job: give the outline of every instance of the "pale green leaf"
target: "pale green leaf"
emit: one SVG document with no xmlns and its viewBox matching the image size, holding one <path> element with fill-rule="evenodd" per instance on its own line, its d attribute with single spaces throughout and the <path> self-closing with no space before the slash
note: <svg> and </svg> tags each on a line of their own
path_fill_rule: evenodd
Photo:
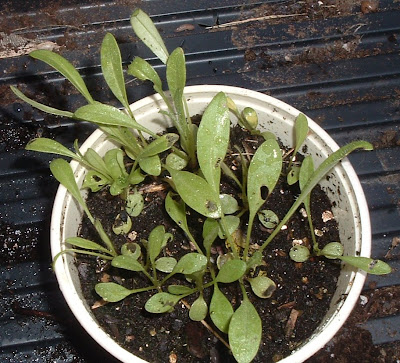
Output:
<svg viewBox="0 0 400 363">
<path fill-rule="evenodd" d="M 109 251 L 105 248 L 97 243 L 94 242 L 80 237 L 69 237 L 71 238 L 67 238 L 65 242 L 74 246 L 82 248 L 89 250 L 97 250 L 102 252 L 109 253 Z"/>
<path fill-rule="evenodd" d="M 107 84 L 114 95 L 121 103 L 127 110 L 129 107 L 129 103 L 127 97 L 124 78 L 122 66 L 122 62 L 120 50 L 117 43 L 115 38 L 111 33 L 107 33 L 104 38 L 101 47 L 101 66 L 103 75 Z"/>
<path fill-rule="evenodd" d="M 107 151 L 103 158 L 106 169 L 108 173 L 114 180 L 118 180 L 119 178 L 123 178 L 127 179 L 128 175 L 126 171 L 123 158 L 124 158 L 124 152 L 120 149 L 116 148 Z"/>
<path fill-rule="evenodd" d="M 272 229 L 276 227 L 279 222 L 279 217 L 271 210 L 263 209 L 265 210 L 260 210 L 257 214 L 260 222 L 261 222 L 263 226 L 269 229 Z"/>
<path fill-rule="evenodd" d="M 10 87 L 14 94 L 25 102 L 29 104 L 33 107 L 38 109 L 49 114 L 52 114 L 58 116 L 71 118 L 75 115 L 71 112 L 57 109 L 40 103 L 30 98 L 25 95 L 15 87 L 14 86 L 10 86 Z"/>
<path fill-rule="evenodd" d="M 299 177 L 300 167 L 296 165 L 293 165 L 287 175 L 287 183 L 290 185 L 292 185 L 298 182 L 299 181 Z"/>
<path fill-rule="evenodd" d="M 220 199 L 222 207 L 222 210 L 225 215 L 230 214 L 232 214 L 239 210 L 238 202 L 237 201 L 235 198 L 228 194 L 220 194 Z"/>
<path fill-rule="evenodd" d="M 110 174 L 104 161 L 100 155 L 94 150 L 92 148 L 88 148 L 83 157 L 83 158 L 91 167 L 99 172 L 105 176 L 109 176 Z"/>
<path fill-rule="evenodd" d="M 231 319 L 228 332 L 229 342 L 233 355 L 238 363 L 247 363 L 251 362 L 257 353 L 260 345 L 262 333 L 262 325 L 261 320 L 256 310 L 249 300 L 245 298 L 239 308 L 234 313 Z"/>
<path fill-rule="evenodd" d="M 204 112 L 197 134 L 197 144 L 198 160 L 200 168 L 205 178 L 215 192 L 219 194 L 221 170 L 220 164 L 224 159 L 228 148 L 230 128 L 230 121 L 226 95 L 220 91 L 212 100 Z"/>
<path fill-rule="evenodd" d="M 224 228 L 226 228 L 226 232 L 224 229 L 223 230 L 221 224 L 220 226 L 218 234 L 219 238 L 224 239 L 226 239 L 234 233 L 238 228 L 240 224 L 240 218 L 236 216 L 230 215 L 223 217 L 224 223 Z M 226 234 L 227 232 L 228 236 Z"/>
<path fill-rule="evenodd" d="M 193 292 L 193 289 L 187 286 L 181 285 L 169 285 L 168 288 L 168 292 L 175 295 L 185 295 L 189 294 Z"/>
<path fill-rule="evenodd" d="M 292 260 L 296 262 L 303 262 L 307 261 L 310 255 L 310 251 L 309 250 L 306 246 L 300 245 L 296 245 L 291 248 L 289 252 L 289 255 Z"/>
<path fill-rule="evenodd" d="M 205 180 L 198 175 L 185 171 L 176 171 L 172 169 L 169 169 L 173 181 L 180 196 L 187 205 L 199 213 L 210 218 L 220 218 L 222 214 L 222 209 L 219 196 Z"/>
<path fill-rule="evenodd" d="M 189 316 L 191 320 L 196 321 L 200 321 L 204 319 L 207 315 L 208 311 L 208 307 L 207 304 L 204 299 L 203 295 L 200 295 L 193 303 L 189 311 Z"/>
<path fill-rule="evenodd" d="M 129 216 L 135 217 L 139 216 L 142 211 L 144 207 L 144 200 L 143 196 L 140 192 L 136 191 L 133 193 L 128 195 L 126 199 L 126 204 L 125 209 Z"/>
<path fill-rule="evenodd" d="M 86 99 L 89 103 L 93 103 L 94 101 L 89 92 L 82 78 L 78 72 L 75 68 L 70 62 L 60 55 L 51 51 L 47 50 L 36 50 L 29 53 L 30 56 L 36 59 L 38 59 L 46 63 L 52 67 L 60 73 L 71 82 L 74 86 Z"/>
<path fill-rule="evenodd" d="M 190 233 L 187 222 L 186 213 L 185 203 L 182 200 L 178 201 L 174 200 L 171 192 L 169 192 L 166 197 L 165 202 L 165 208 L 168 214 L 172 219 L 185 233 L 189 235 Z"/>
<path fill-rule="evenodd" d="M 179 295 L 174 295 L 169 293 L 163 292 L 159 292 L 151 297 L 146 303 L 145 306 L 146 311 L 153 313 L 163 313 L 172 311 L 174 307 L 179 301 L 182 297 Z"/>
<path fill-rule="evenodd" d="M 342 244 L 338 242 L 333 242 L 329 243 L 319 252 L 327 258 L 330 259 L 334 259 L 338 258 L 343 255 L 344 249 Z"/>
<path fill-rule="evenodd" d="M 294 126 L 295 130 L 295 147 L 292 155 L 296 155 L 307 136 L 308 132 L 308 122 L 307 118 L 304 114 L 300 114 L 296 117 Z"/>
<path fill-rule="evenodd" d="M 166 165 L 170 168 L 177 170 L 181 170 L 185 168 L 186 167 L 188 163 L 188 159 L 186 155 L 186 157 L 182 157 L 182 156 L 177 154 L 173 152 L 174 153 L 169 153 L 166 159 Z"/>
<path fill-rule="evenodd" d="M 209 311 L 210 311 L 210 317 L 213 322 L 218 329 L 224 333 L 228 333 L 229 324 L 234 311 L 230 302 L 220 290 L 217 284 L 214 284 L 214 291 L 211 299 Z"/>
<path fill-rule="evenodd" d="M 136 34 L 149 49 L 165 64 L 167 61 L 169 54 L 161 37 L 159 33 L 154 24 L 148 15 L 140 9 L 136 9 L 133 13 L 131 17 L 131 24 Z"/>
<path fill-rule="evenodd" d="M 164 226 L 160 225 L 156 227 L 150 232 L 150 233 L 148 241 L 148 251 L 150 260 L 153 265 L 155 261 L 155 260 L 159 254 L 160 254 L 163 247 L 165 247 L 165 230 Z"/>
<path fill-rule="evenodd" d="M 96 284 L 95 289 L 96 293 L 102 297 L 105 301 L 110 302 L 117 302 L 122 300 L 131 294 L 132 294 L 132 291 L 122 286 L 112 282 L 107 282 L 109 283 L 100 283 Z"/>
<path fill-rule="evenodd" d="M 141 255 L 141 249 L 140 245 L 136 243 L 128 242 L 129 243 L 125 243 L 121 248 L 121 254 L 124 255 L 128 255 L 133 258 L 137 260 Z"/>
</svg>

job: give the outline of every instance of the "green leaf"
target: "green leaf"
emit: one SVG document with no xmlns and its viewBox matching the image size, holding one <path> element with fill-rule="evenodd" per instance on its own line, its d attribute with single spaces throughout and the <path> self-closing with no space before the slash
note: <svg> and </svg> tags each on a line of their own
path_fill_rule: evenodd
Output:
<svg viewBox="0 0 400 363">
<path fill-rule="evenodd" d="M 259 297 L 262 298 L 270 298 L 275 290 L 276 290 L 276 285 L 273 280 L 272 280 L 266 276 L 260 275 L 254 278 L 248 278 L 248 280 L 254 293 Z"/>
<path fill-rule="evenodd" d="M 29 53 L 30 56 L 36 59 L 38 59 L 46 63 L 52 67 L 60 73 L 71 82 L 74 86 L 86 99 L 89 103 L 93 103 L 94 101 L 89 92 L 82 78 L 78 72 L 72 64 L 67 60 L 63 57 L 58 54 L 48 50 L 36 50 Z"/>
<path fill-rule="evenodd" d="M 136 243 L 128 242 L 129 243 L 125 243 L 121 248 L 121 254 L 124 255 L 129 255 L 130 257 L 135 259 L 138 260 L 138 259 L 141 255 L 141 249 L 140 245 Z"/>
<path fill-rule="evenodd" d="M 260 345 L 262 333 L 262 325 L 261 320 L 256 310 L 249 300 L 246 297 L 242 302 L 241 306 L 235 311 L 231 319 L 228 332 L 229 342 L 233 355 L 238 363 L 246 363 L 251 362 L 257 353 Z"/>
<path fill-rule="evenodd" d="M 392 272 L 392 268 L 386 263 L 380 260 L 376 260 L 371 258 L 364 257 L 350 256 L 338 256 L 337 258 L 341 259 L 344 262 L 363 270 L 370 274 L 379 275 L 387 274 Z"/>
<path fill-rule="evenodd" d="M 129 109 L 129 103 L 127 97 L 124 78 L 122 66 L 122 62 L 120 50 L 117 43 L 115 38 L 111 33 L 107 33 L 104 38 L 101 47 L 101 64 L 102 72 L 107 84 L 114 95 L 121 103 L 126 109 Z"/>
<path fill-rule="evenodd" d="M 172 193 L 170 192 L 169 192 L 166 197 L 165 202 L 165 207 L 168 214 L 172 219 L 185 233 L 189 235 L 190 233 L 187 222 L 186 213 L 185 203 L 181 200 L 179 202 L 173 199 Z"/>
<path fill-rule="evenodd" d="M 187 205 L 199 213 L 210 218 L 220 218 L 222 214 L 222 209 L 219 196 L 205 180 L 197 175 L 186 171 L 176 171 L 172 169 L 169 169 L 173 181 L 180 196 Z"/>
<path fill-rule="evenodd" d="M 189 316 L 191 320 L 195 321 L 199 321 L 204 320 L 207 315 L 208 311 L 208 307 L 207 304 L 204 299 L 203 295 L 200 295 L 193 303 L 189 311 Z"/>
<path fill-rule="evenodd" d="M 273 139 L 268 139 L 258 148 L 251 161 L 248 171 L 248 181 L 247 192 L 250 214 L 255 215 L 265 200 L 262 198 L 261 189 L 265 186 L 268 190 L 268 195 L 272 192 L 279 178 L 282 168 L 282 155 L 278 143 Z"/>
<path fill-rule="evenodd" d="M 177 263 L 176 259 L 172 257 L 161 257 L 155 261 L 155 268 L 160 271 L 166 273 L 171 273 L 176 265 Z"/>
<path fill-rule="evenodd" d="M 222 207 L 222 210 L 225 215 L 230 214 L 232 214 L 239 210 L 239 208 L 237 200 L 235 198 L 228 194 L 220 194 L 220 199 Z"/>
<path fill-rule="evenodd" d="M 114 107 L 109 105 L 103 104 L 96 102 L 96 103 L 83 106 L 77 109 L 74 114 L 74 117 L 78 119 L 91 122 L 95 124 L 101 125 L 112 126 L 119 126 L 136 129 L 147 133 L 152 136 L 156 136 L 154 133 L 138 123 L 133 119 L 125 113 Z"/>
<path fill-rule="evenodd" d="M 175 273 L 180 273 L 186 275 L 190 275 L 200 271 L 204 270 L 207 264 L 207 259 L 205 256 L 198 253 L 188 253 L 183 256 L 178 262 L 173 271 Z"/>
<path fill-rule="evenodd" d="M 187 156 L 186 158 L 185 158 L 175 153 L 169 153 L 166 159 L 166 165 L 170 168 L 177 170 L 181 170 L 185 168 L 187 166 L 188 162 Z"/>
<path fill-rule="evenodd" d="M 128 175 L 125 168 L 124 161 L 124 152 L 120 149 L 116 148 L 114 149 L 108 150 L 104 156 L 103 161 L 104 159 L 104 164 L 108 173 L 107 174 L 111 176 L 113 180 L 117 180 L 121 178 L 127 179 Z"/>
<path fill-rule="evenodd" d="M 220 270 L 216 278 L 216 281 L 220 283 L 230 283 L 235 281 L 239 279 L 243 276 L 246 271 L 247 267 L 246 263 L 242 260 L 238 259 L 232 259 L 234 260 L 229 260 L 227 261 L 222 265 Z"/>
<path fill-rule="evenodd" d="M 137 260 L 134 256 L 130 255 L 120 255 L 115 257 L 114 257 L 111 264 L 115 267 L 123 269 L 137 272 L 144 271 L 144 269 L 143 265 L 139 262 Z"/>
<path fill-rule="evenodd" d="M 90 212 L 87 208 L 86 204 L 81 195 L 79 188 L 77 184 L 73 173 L 71 167 L 68 162 L 63 159 L 53 159 L 50 164 L 50 169 L 55 178 L 61 183 L 84 209 L 86 213 L 90 216 Z"/>
<path fill-rule="evenodd" d="M 258 212 L 258 217 L 263 226 L 269 229 L 272 229 L 276 227 L 276 226 L 279 222 L 279 217 L 271 210 L 267 210 L 265 209 Z"/>
<path fill-rule="evenodd" d="M 149 144 L 141 151 L 137 157 L 139 161 L 148 157 L 157 155 L 171 148 L 179 138 L 180 137 L 176 134 L 172 133 L 167 133 L 153 141 Z"/>
<path fill-rule="evenodd" d="M 187 286 L 181 285 L 169 285 L 168 288 L 168 292 L 175 295 L 184 295 L 191 294 L 193 291 L 193 289 Z"/>
<path fill-rule="evenodd" d="M 214 291 L 211 299 L 209 311 L 210 311 L 210 317 L 213 322 L 218 329 L 224 333 L 228 333 L 229 325 L 232 316 L 234 312 L 231 304 L 225 296 L 218 287 L 218 284 L 214 284 Z"/>
<path fill-rule="evenodd" d="M 132 291 L 122 286 L 112 282 L 107 282 L 109 283 L 100 283 L 96 284 L 95 289 L 96 293 L 102 297 L 105 301 L 110 302 L 117 302 L 122 300 L 126 297 L 133 293 L 132 292 Z"/>
<path fill-rule="evenodd" d="M 226 231 L 225 231 L 221 228 L 221 224 L 218 234 L 219 238 L 224 239 L 226 239 L 234 233 L 238 228 L 240 224 L 240 218 L 236 216 L 230 215 L 222 217 L 224 218 L 224 227 L 228 230 Z M 229 236 L 227 236 L 225 232 L 227 232 Z"/>
<path fill-rule="evenodd" d="M 122 212 L 117 215 L 117 216 L 112 226 L 112 230 L 116 235 L 127 234 L 129 233 L 132 227 L 132 221 L 130 217 L 130 216 L 126 214 L 128 213 Z"/>
<path fill-rule="evenodd" d="M 129 66 L 127 73 L 143 81 L 150 80 L 153 84 L 155 89 L 162 90 L 162 82 L 159 76 L 152 66 L 145 60 L 139 57 L 135 57 L 135 58 Z"/>
<path fill-rule="evenodd" d="M 26 150 L 56 154 L 66 156 L 79 161 L 79 157 L 74 153 L 60 143 L 54 140 L 46 138 L 38 138 L 31 141 L 27 144 L 25 148 Z"/>
<path fill-rule="evenodd" d="M 299 173 L 299 182 L 300 190 L 303 190 L 305 186 L 308 182 L 312 176 L 314 172 L 314 165 L 313 160 L 311 155 L 307 155 L 304 159 L 301 165 Z"/>
<path fill-rule="evenodd" d="M 329 243 L 319 252 L 327 258 L 330 259 L 334 259 L 338 258 L 343 255 L 344 249 L 342 244 L 338 242 L 333 242 Z"/>
<path fill-rule="evenodd" d="M 141 183 L 145 178 L 146 177 L 142 174 L 140 169 L 138 168 L 134 169 L 132 169 L 129 175 L 128 179 L 128 183 L 132 185 L 135 185 Z"/>
<path fill-rule="evenodd" d="M 289 252 L 289 255 L 292 260 L 296 262 L 302 262 L 300 263 L 307 261 L 310 255 L 310 252 L 308 248 L 304 246 L 300 245 L 298 245 L 292 247 Z"/>
<path fill-rule="evenodd" d="M 166 234 L 164 226 L 160 225 L 156 227 L 150 232 L 150 233 L 148 241 L 148 251 L 150 260 L 153 266 L 155 261 L 155 260 L 159 254 L 160 254 L 163 247 L 165 247 L 165 242 L 166 242 L 164 238 Z"/>
<path fill-rule="evenodd" d="M 223 92 L 219 92 L 212 100 L 204 112 L 197 134 L 197 149 L 199 166 L 205 178 L 215 192 L 219 194 L 221 170 L 220 164 L 224 160 L 227 150 L 229 141 L 230 125 L 229 110 L 227 104 L 227 97 Z"/>
<path fill-rule="evenodd" d="M 208 217 L 203 225 L 202 237 L 203 235 L 203 245 L 206 251 L 206 255 L 210 257 L 211 251 L 211 247 L 218 235 L 220 228 L 218 221 L 214 219 L 209 218 Z"/>
<path fill-rule="evenodd" d="M 139 163 L 140 168 L 146 173 L 150 175 L 157 176 L 159 176 L 161 172 L 161 163 L 160 159 L 158 155 L 154 155 L 140 160 Z"/>
<path fill-rule="evenodd" d="M 293 152 L 294 157 L 298 151 L 306 138 L 308 133 L 308 123 L 307 118 L 304 114 L 300 114 L 296 117 L 294 126 L 295 130 L 295 148 Z"/>
<path fill-rule="evenodd" d="M 168 58 L 166 66 L 166 75 L 167 79 L 168 87 L 173 97 L 176 95 L 177 90 L 183 90 L 186 84 L 186 74 L 185 57 L 182 48 L 178 47 L 172 52 Z"/>
<path fill-rule="evenodd" d="M 109 176 L 110 174 L 104 161 L 100 155 L 94 150 L 92 148 L 88 148 L 83 157 L 83 158 L 91 167 L 99 172 L 103 175 L 105 176 Z"/>
<path fill-rule="evenodd" d="M 290 185 L 292 185 L 298 182 L 299 178 L 300 167 L 296 165 L 293 165 L 287 175 L 287 183 Z"/>
<path fill-rule="evenodd" d="M 40 103 L 26 96 L 14 86 L 10 86 L 10 87 L 14 94 L 25 102 L 29 104 L 33 107 L 38 109 L 49 114 L 52 114 L 58 116 L 71 118 L 75 115 L 71 112 L 57 109 Z"/>
<path fill-rule="evenodd" d="M 139 216 L 142 211 L 144 207 L 144 200 L 143 196 L 140 192 L 136 191 L 132 194 L 128 194 L 126 201 L 126 204 L 125 209 L 129 216 L 135 217 Z"/>
<path fill-rule="evenodd" d="M 102 252 L 109 253 L 109 251 L 105 248 L 97 243 L 94 242 L 80 237 L 69 237 L 71 238 L 67 238 L 65 242 L 74 246 L 82 248 L 89 250 L 97 250 Z"/>
<path fill-rule="evenodd" d="M 165 64 L 167 61 L 169 55 L 164 43 L 159 33 L 154 24 L 148 15 L 140 9 L 136 9 L 133 13 L 130 20 L 133 28 L 136 34 L 149 49 Z"/>
<path fill-rule="evenodd" d="M 146 311 L 153 313 L 163 313 L 172 311 L 174 307 L 179 301 L 182 297 L 179 295 L 174 295 L 169 293 L 163 292 L 159 292 L 151 297 L 146 303 L 145 306 Z"/>
</svg>

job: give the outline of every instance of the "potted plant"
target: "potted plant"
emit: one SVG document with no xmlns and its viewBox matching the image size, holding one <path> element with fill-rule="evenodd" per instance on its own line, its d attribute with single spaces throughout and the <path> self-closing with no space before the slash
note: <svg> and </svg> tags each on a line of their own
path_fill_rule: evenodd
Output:
<svg viewBox="0 0 400 363">
<path fill-rule="evenodd" d="M 61 184 L 53 208 L 51 238 L 54 266 L 61 289 L 74 314 L 87 331 L 106 349 L 122 361 L 144 361 L 121 346 L 100 327 L 84 294 L 76 260 L 79 255 L 107 262 L 107 278 L 100 277 L 94 288 L 101 303 L 111 305 L 146 294 L 145 311 L 154 314 L 168 314 L 179 303 L 185 304 L 190 319 L 203 322 L 214 336 L 225 344 L 237 362 L 251 362 L 263 344 L 263 323 L 255 306 L 274 296 L 282 283 L 273 279 L 271 270 L 275 253 L 290 258 L 294 270 L 324 260 L 325 265 L 343 263 L 325 315 L 310 339 L 296 345 L 288 359 L 272 353 L 274 360 L 295 362 L 305 360 L 323 346 L 336 332 L 349 314 L 362 288 L 366 272 L 379 274 L 391 272 L 388 264 L 370 258 L 370 231 L 368 209 L 356 174 L 345 157 L 356 149 L 372 149 L 367 141 L 355 141 L 341 148 L 317 125 L 298 111 L 280 101 L 256 92 L 228 86 L 186 86 L 185 58 L 182 48 L 177 48 L 170 55 L 149 16 L 137 9 L 131 17 L 132 27 L 138 36 L 166 66 L 166 75 L 169 91 L 164 93 L 161 79 L 149 63 L 137 56 L 128 69 L 128 73 L 143 81 L 151 81 L 157 94 L 128 105 L 119 47 L 111 34 L 106 34 L 101 47 L 101 63 L 105 80 L 125 110 L 118 109 L 95 101 L 76 70 L 63 57 L 48 51 L 34 51 L 30 55 L 47 63 L 62 73 L 86 99 L 88 104 L 73 112 L 57 110 L 30 99 L 13 87 L 18 96 L 35 107 L 57 115 L 96 123 L 99 127 L 80 148 L 76 144 L 74 152 L 52 140 L 41 138 L 28 143 L 27 149 L 58 154 L 74 159 L 69 165 L 64 159 L 54 159 L 49 167 Z M 164 217 L 139 238 L 133 235 L 135 222 L 146 212 L 143 187 L 154 183 L 163 191 Z M 332 205 L 322 217 L 324 222 L 334 221 L 339 233 L 336 240 L 323 240 L 324 231 L 314 227 L 317 219 L 312 212 L 312 192 L 317 188 L 321 189 Z M 119 211 L 110 221 L 101 220 L 97 212 L 87 206 L 88 189 L 90 194 L 105 193 L 107 202 L 117 200 Z M 284 333 L 290 338 L 299 313 L 295 300 L 290 306 L 290 315 Z M 267 252 L 286 228 L 292 230 L 286 236 L 286 250 Z M 274 196 L 292 192 L 288 208 L 278 212 Z M 232 138 L 234 129 L 256 147 L 239 147 Z M 171 251 L 170 243 L 180 233 L 189 248 Z M 83 214 L 97 234 L 94 240 L 83 234 Z M 303 223 L 301 240 L 289 222 L 297 215 Z M 201 122 L 196 122 L 194 115 L 201 115 Z M 309 278 L 303 276 L 305 289 Z M 167 230 L 175 222 L 174 232 Z"/>
</svg>

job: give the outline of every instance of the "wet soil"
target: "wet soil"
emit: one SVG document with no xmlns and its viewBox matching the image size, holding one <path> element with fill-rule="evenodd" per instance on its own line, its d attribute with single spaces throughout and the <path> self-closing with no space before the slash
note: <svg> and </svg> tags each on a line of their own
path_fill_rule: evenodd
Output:
<svg viewBox="0 0 400 363">
<path fill-rule="evenodd" d="M 207 327 L 200 322 L 191 321 L 188 316 L 188 308 L 197 296 L 190 296 L 183 302 L 178 303 L 170 314 L 152 315 L 144 311 L 144 304 L 154 291 L 128 297 L 121 302 L 104 304 L 94 290 L 95 284 L 101 281 L 113 281 L 130 288 L 143 286 L 146 282 L 141 275 L 118 270 L 93 258 L 80 256 L 77 262 L 85 297 L 103 328 L 123 346 L 135 354 L 151 362 L 177 361 L 182 362 L 234 362 L 233 358 L 227 349 L 213 333 L 216 329 L 210 320 L 206 319 Z M 254 362 L 271 362 L 286 356 L 314 331 L 326 313 L 336 286 L 337 277 L 340 271 L 340 264 L 315 257 L 304 263 L 295 263 L 287 256 L 294 240 L 309 245 L 311 237 L 304 211 L 298 211 L 267 249 L 264 256 L 266 263 L 262 268 L 278 287 L 270 299 L 259 299 L 249 292 L 249 296 L 263 320 L 263 335 L 261 347 Z M 173 256 L 178 258 L 184 253 L 193 250 L 187 238 L 164 211 L 164 199 L 169 187 L 167 183 L 159 180 L 138 187 L 146 200 L 144 210 L 140 216 L 133 219 L 133 229 L 126 235 L 114 236 L 115 243 L 119 247 L 128 241 L 134 241 L 140 244 L 143 239 L 147 239 L 151 230 L 158 225 L 164 225 L 167 232 L 172 233 L 174 237 L 163 252 L 164 256 Z M 321 247 L 329 242 L 339 240 L 337 225 L 334 219 L 323 222 L 322 213 L 332 210 L 330 201 L 318 186 L 313 192 L 312 212 L 315 228 L 322 232 L 318 240 Z M 111 228 L 110 224 L 123 207 L 121 198 L 113 198 L 106 191 L 90 194 L 88 200 L 89 209 L 101 220 L 107 233 Z M 263 208 L 272 209 L 281 219 L 290 207 L 299 192 L 298 187 L 288 187 L 285 181 L 281 180 Z M 234 284 L 229 284 L 221 288 L 236 310 L 242 298 L 239 287 Z M 255 249 L 267 238 L 271 230 L 265 228 L 257 220 L 251 242 Z M 82 226 L 81 236 L 99 241 L 91 226 L 86 219 Z M 236 195 L 240 192 L 230 180 L 222 178 L 222 192 Z M 188 214 L 189 226 L 200 226 L 204 218 L 189 209 Z M 220 240 L 213 245 L 212 258 L 216 259 L 218 255 L 226 251 L 225 242 Z M 254 143 L 248 137 L 238 145 L 252 151 Z M 230 155 L 236 165 L 234 169 L 240 172 L 239 155 Z M 173 284 L 187 284 L 186 280 L 177 278 Z M 200 241 L 201 231 L 194 229 L 193 234 Z M 204 296 L 210 300 L 210 290 Z"/>
</svg>

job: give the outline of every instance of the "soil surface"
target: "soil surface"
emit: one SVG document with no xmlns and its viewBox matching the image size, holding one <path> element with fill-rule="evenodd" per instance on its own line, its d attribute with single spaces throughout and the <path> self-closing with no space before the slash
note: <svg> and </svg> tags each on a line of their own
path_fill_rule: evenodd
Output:
<svg viewBox="0 0 400 363">
<path fill-rule="evenodd" d="M 177 304 L 170 314 L 152 315 L 145 311 L 144 304 L 155 291 L 133 295 L 120 302 L 104 304 L 94 290 L 95 283 L 113 281 L 130 288 L 145 286 L 146 282 L 141 275 L 119 270 L 91 257 L 79 256 L 77 263 L 85 296 L 96 317 L 105 330 L 127 349 L 151 362 L 234 362 L 233 357 L 213 332 L 217 330 L 208 318 L 205 323 L 191 321 L 188 316 L 188 309 L 197 296 L 193 295 Z M 263 320 L 263 334 L 261 347 L 254 362 L 267 362 L 276 361 L 286 356 L 314 331 L 324 316 L 329 307 L 341 266 L 335 262 L 315 257 L 304 263 L 295 263 L 287 256 L 294 240 L 309 246 L 311 237 L 304 211 L 300 210 L 292 218 L 267 249 L 264 254 L 266 264 L 253 273 L 257 274 L 263 269 L 278 287 L 270 299 L 261 299 L 249 292 L 249 296 Z M 114 236 L 115 243 L 119 247 L 128 241 L 134 241 L 140 244 L 143 239 L 147 239 L 151 230 L 158 225 L 164 225 L 167 232 L 172 233 L 174 237 L 162 253 L 166 256 L 178 257 L 193 249 L 184 233 L 177 227 L 164 210 L 164 200 L 169 187 L 167 183 L 157 180 L 138 187 L 145 199 L 145 207 L 140 216 L 133 218 L 133 229 L 126 235 Z M 339 240 L 336 220 L 323 220 L 322 215 L 331 209 L 330 202 L 322 190 L 316 186 L 312 195 L 312 211 L 315 229 L 321 232 L 318 241 L 321 247 L 330 242 Z M 101 220 L 106 231 L 111 235 L 109 220 L 113 221 L 123 207 L 123 200 L 111 197 L 107 189 L 98 193 L 90 193 L 88 200 L 89 209 Z M 271 209 L 282 219 L 299 193 L 298 187 L 289 187 L 285 181 L 281 180 L 262 208 Z M 272 231 L 264 227 L 257 220 L 252 236 L 251 245 L 257 249 Z M 228 284 L 220 287 L 236 310 L 242 298 L 239 286 Z M 230 180 L 222 178 L 222 192 L 237 196 L 240 192 Z M 81 236 L 100 242 L 89 222 L 84 220 Z M 236 144 L 245 152 L 251 154 L 257 141 L 247 136 L 244 141 Z M 226 252 L 225 241 L 218 240 L 213 244 L 212 257 L 215 261 L 219 254 Z M 188 214 L 188 226 L 200 226 L 204 218 L 189 209 Z M 232 153 L 228 156 L 237 172 L 241 172 L 239 155 Z M 231 140 L 237 140 L 240 136 L 237 127 L 232 133 Z M 177 278 L 171 283 L 188 285 L 187 280 Z M 201 231 L 191 230 L 198 242 Z M 205 298 L 209 300 L 211 291 L 207 291 Z M 224 334 L 218 333 L 226 340 Z"/>
</svg>

